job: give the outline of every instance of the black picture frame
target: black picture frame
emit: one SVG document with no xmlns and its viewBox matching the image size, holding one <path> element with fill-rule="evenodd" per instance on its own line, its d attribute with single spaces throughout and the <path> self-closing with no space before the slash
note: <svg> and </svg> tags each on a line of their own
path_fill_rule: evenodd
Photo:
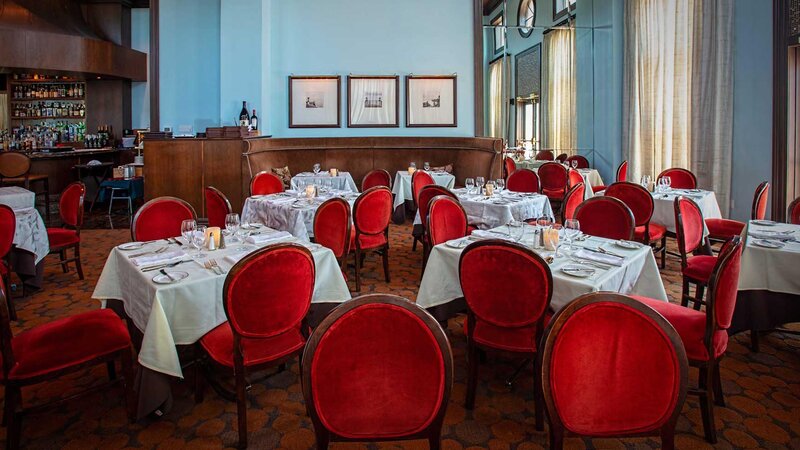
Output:
<svg viewBox="0 0 800 450">
<path fill-rule="evenodd" d="M 322 75 L 320 76 L 289 76 L 288 79 L 288 115 L 289 128 L 341 128 L 341 76 L 335 75 L 326 76 Z M 294 124 L 293 87 L 294 82 L 299 80 L 336 80 L 337 85 L 336 88 L 337 95 L 336 104 L 336 115 L 337 119 L 335 124 Z"/>
<path fill-rule="evenodd" d="M 457 96 L 457 75 L 408 75 L 405 77 L 406 103 L 406 128 L 427 128 L 450 127 L 457 127 L 458 121 L 457 109 L 458 105 Z M 445 80 L 448 79 L 452 80 L 452 96 L 453 100 L 452 111 L 453 122 L 441 123 L 412 123 L 410 115 L 411 110 L 411 106 L 410 102 L 412 97 L 411 86 L 411 82 L 415 80 Z"/>
<path fill-rule="evenodd" d="M 381 76 L 371 76 L 349 75 L 347 78 L 347 94 L 348 102 L 347 106 L 348 116 L 347 128 L 399 128 L 399 90 L 400 86 L 399 81 L 399 76 L 395 75 Z M 353 124 L 352 109 L 351 107 L 353 102 L 352 93 L 353 93 L 352 84 L 354 80 L 362 80 L 364 79 L 395 80 L 395 94 L 394 98 L 395 108 L 395 122 L 390 124 Z"/>
</svg>

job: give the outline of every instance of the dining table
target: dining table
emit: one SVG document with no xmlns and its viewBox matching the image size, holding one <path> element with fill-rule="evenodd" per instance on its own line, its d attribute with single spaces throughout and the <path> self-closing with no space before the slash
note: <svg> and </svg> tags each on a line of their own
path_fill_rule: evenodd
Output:
<svg viewBox="0 0 800 450">
<path fill-rule="evenodd" d="M 758 350 L 758 333 L 771 330 L 788 323 L 800 322 L 800 256 L 800 225 L 795 225 L 764 220 L 750 220 L 743 232 L 743 249 L 738 286 L 737 300 L 728 334 L 733 334 L 750 330 L 753 349 Z"/>
<path fill-rule="evenodd" d="M 43 219 L 35 206 L 35 195 L 32 191 L 16 186 L 0 187 L 0 204 L 8 206 L 14 211 L 16 221 L 12 248 L 8 256 L 9 263 L 12 271 L 16 273 L 23 283 L 25 292 L 40 289 L 43 283 L 43 261 L 50 251 L 47 231 Z"/>
<path fill-rule="evenodd" d="M 327 188 L 357 193 L 359 192 L 354 180 L 349 172 L 338 172 L 335 176 L 327 171 L 317 173 L 311 172 L 301 172 L 292 177 L 290 183 L 291 189 L 299 191 L 303 191 L 309 185 L 314 185 Z"/>
<path fill-rule="evenodd" d="M 170 377 L 184 378 L 184 373 L 178 347 L 194 344 L 204 335 L 227 320 L 222 301 L 222 294 L 227 272 L 240 260 L 250 253 L 268 245 L 287 242 L 299 244 L 311 250 L 315 266 L 315 281 L 310 315 L 321 315 L 316 309 L 326 312 L 352 296 L 333 252 L 328 248 L 301 240 L 287 233 L 261 226 L 257 231 L 249 231 L 241 235 L 238 242 L 227 238 L 225 247 L 213 251 L 203 250 L 202 255 L 187 244 L 183 237 L 142 243 L 126 243 L 113 248 L 108 256 L 91 298 L 103 303 L 114 302 L 122 308 L 121 312 L 141 335 L 141 344 L 138 354 L 138 360 L 143 370 L 138 380 L 139 418 L 159 409 L 168 409 L 171 404 Z M 165 268 L 170 276 L 166 279 L 157 268 Z M 220 269 L 205 268 L 213 260 Z"/>
<path fill-rule="evenodd" d="M 405 203 L 413 200 L 412 188 L 411 183 L 412 175 L 406 170 L 404 171 L 397 171 L 395 177 L 392 192 L 394 196 L 393 211 L 393 221 L 399 224 L 405 222 Z M 448 172 L 442 170 L 440 171 L 430 171 L 428 172 L 432 177 L 435 184 L 451 189 L 455 187 L 455 176 Z"/>
<path fill-rule="evenodd" d="M 489 239 L 497 239 L 515 242 L 532 250 L 544 258 L 553 257 L 550 267 L 553 278 L 553 293 L 550 306 L 554 313 L 580 295 L 600 291 L 608 291 L 645 296 L 664 301 L 669 301 L 658 268 L 656 260 L 649 246 L 629 241 L 618 242 L 613 240 L 585 235 L 575 240 L 571 251 L 561 247 L 557 253 L 540 247 L 534 240 L 536 226 L 522 224 L 517 227 L 509 225 L 499 227 L 486 231 L 475 231 L 472 235 L 434 246 L 428 259 L 416 300 L 417 304 L 430 312 L 439 320 L 445 320 L 466 309 L 459 274 L 459 261 L 465 247 L 471 243 Z M 586 270 L 578 275 L 575 270 Z"/>
<path fill-rule="evenodd" d="M 241 224 L 262 224 L 274 229 L 288 232 L 299 239 L 305 241 L 310 241 L 313 236 L 313 223 L 316 212 L 320 205 L 331 198 L 336 197 L 342 198 L 349 202 L 352 208 L 359 194 L 348 190 L 328 189 L 320 189 L 317 196 L 310 198 L 306 197 L 305 191 L 290 190 L 275 194 L 250 196 L 246 199 L 241 216 Z"/>
</svg>

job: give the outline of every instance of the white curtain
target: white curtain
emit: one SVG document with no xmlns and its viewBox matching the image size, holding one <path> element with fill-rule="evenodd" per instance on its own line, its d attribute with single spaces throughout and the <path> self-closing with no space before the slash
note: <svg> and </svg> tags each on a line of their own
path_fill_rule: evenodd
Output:
<svg viewBox="0 0 800 450">
<path fill-rule="evenodd" d="M 505 108 L 506 104 L 505 83 L 505 75 L 504 64 L 505 58 L 500 58 L 489 66 L 489 115 L 488 113 L 489 124 L 488 129 L 490 137 L 501 138 L 505 138 L 506 123 Z"/>
<path fill-rule="evenodd" d="M 630 164 L 631 178 L 637 180 L 644 174 L 656 175 L 666 168 L 681 167 L 690 169 L 697 175 L 700 187 L 715 190 L 722 211 L 728 211 L 731 164 L 733 69 L 732 62 L 732 34 L 733 0 L 638 0 L 625 2 L 623 132 L 624 153 Z"/>
<path fill-rule="evenodd" d="M 577 147 L 576 106 L 576 85 L 575 28 L 570 29 L 554 29 L 549 31 L 544 35 L 543 44 L 543 52 L 545 60 L 543 82 L 544 90 L 543 94 L 544 108 L 544 148 L 567 152 Z"/>
</svg>

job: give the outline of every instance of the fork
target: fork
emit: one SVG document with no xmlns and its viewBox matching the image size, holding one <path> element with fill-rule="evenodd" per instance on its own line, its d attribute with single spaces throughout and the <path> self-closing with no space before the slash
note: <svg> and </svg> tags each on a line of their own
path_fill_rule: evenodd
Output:
<svg viewBox="0 0 800 450">
<path fill-rule="evenodd" d="M 218 264 L 215 259 L 210 259 L 209 261 L 212 267 L 221 275 L 225 273 L 225 272 Z"/>
<path fill-rule="evenodd" d="M 214 269 L 210 262 L 210 259 L 209 261 L 205 261 L 203 264 L 205 269 L 209 270 L 215 273 L 215 274 L 218 273 Z"/>
</svg>

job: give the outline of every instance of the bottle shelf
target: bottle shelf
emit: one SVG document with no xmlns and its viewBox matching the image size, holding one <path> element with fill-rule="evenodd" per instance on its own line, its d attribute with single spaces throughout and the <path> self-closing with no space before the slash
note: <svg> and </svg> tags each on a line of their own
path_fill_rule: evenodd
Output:
<svg viewBox="0 0 800 450">
<path fill-rule="evenodd" d="M 31 103 L 53 101 L 85 101 L 85 97 L 64 97 L 62 98 L 46 98 L 14 99 L 10 99 L 10 103 Z"/>
<path fill-rule="evenodd" d="M 75 120 L 84 120 L 86 117 L 66 116 L 33 116 L 19 117 L 13 116 L 9 119 L 18 121 L 41 120 L 53 119 L 58 120 L 64 120 L 68 119 Z"/>
<path fill-rule="evenodd" d="M 10 84 L 84 84 L 86 80 L 66 80 L 68 79 L 60 80 L 54 80 L 50 79 L 46 80 L 22 79 L 9 79 Z"/>
</svg>

